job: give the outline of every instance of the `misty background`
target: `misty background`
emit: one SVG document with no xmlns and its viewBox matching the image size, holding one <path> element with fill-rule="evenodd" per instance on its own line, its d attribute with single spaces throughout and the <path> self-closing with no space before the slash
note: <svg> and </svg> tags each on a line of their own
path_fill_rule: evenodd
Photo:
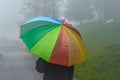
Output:
<svg viewBox="0 0 120 80">
<path fill-rule="evenodd" d="M 19 44 L 19 31 L 20 25 L 24 23 L 27 20 L 34 17 L 41 16 L 54 16 L 60 19 L 65 19 L 69 21 L 76 27 L 78 27 L 78 26 L 90 23 L 100 23 L 102 24 L 117 23 L 115 22 L 119 23 L 120 21 L 120 10 L 119 5 L 120 1 L 118 0 L 81 0 L 15 0 L 11 1 L 5 0 L 0 0 L 0 48 L 3 48 L 0 50 L 4 50 L 3 47 L 7 45 L 9 49 L 11 47 L 8 45 L 16 45 L 16 43 Z"/>
<path fill-rule="evenodd" d="M 65 19 L 67 20 L 76 27 L 78 28 L 82 25 L 87 24 L 97 23 L 104 24 L 115 23 L 119 23 L 120 21 L 120 10 L 119 5 L 120 1 L 118 0 L 80 0 L 22 0 L 12 1 L 4 0 L 0 0 L 0 50 L 2 51 L 6 51 L 6 49 L 11 50 L 11 48 L 14 52 L 14 50 L 18 50 L 22 48 L 21 45 L 23 45 L 22 41 L 19 38 L 20 25 L 24 24 L 23 23 L 31 18 L 39 16 L 54 16 L 60 19 Z"/>
<path fill-rule="evenodd" d="M 21 51 L 26 49 L 25 46 L 19 37 L 20 33 L 20 25 L 24 24 L 23 23 L 31 18 L 39 16 L 54 16 L 60 19 L 64 19 L 70 22 L 74 26 L 79 29 L 82 26 L 86 25 L 93 26 L 93 25 L 90 24 L 97 24 L 94 26 L 99 27 L 98 24 L 116 24 L 120 22 L 120 10 L 119 5 L 120 1 L 118 0 L 79 0 L 16 0 L 12 1 L 4 0 L 0 0 L 0 50 L 1 52 L 8 51 Z M 86 37 L 86 35 L 82 36 L 85 37 Z M 93 29 L 92 26 L 91 29 Z M 107 29 L 109 29 L 108 27 Z M 119 28 L 118 29 L 119 31 Z"/>
<path fill-rule="evenodd" d="M 7 36 L 7 37 L 11 34 L 15 35 L 14 36 L 10 36 L 11 38 L 15 37 L 14 38 L 18 37 L 18 31 L 19 33 L 18 26 L 20 25 L 19 22 L 24 21 L 25 21 L 30 18 L 43 15 L 44 16 L 55 16 L 59 18 L 66 19 L 67 19 L 70 21 L 78 22 L 82 24 L 85 23 L 92 22 L 96 21 L 96 20 L 101 22 L 106 23 L 117 21 L 119 22 L 120 10 L 119 5 L 120 1 L 118 0 L 83 0 L 48 0 L 25 0 L 13 1 L 1 0 L 0 3 L 0 32 L 1 32 L 0 36 Z"/>
</svg>

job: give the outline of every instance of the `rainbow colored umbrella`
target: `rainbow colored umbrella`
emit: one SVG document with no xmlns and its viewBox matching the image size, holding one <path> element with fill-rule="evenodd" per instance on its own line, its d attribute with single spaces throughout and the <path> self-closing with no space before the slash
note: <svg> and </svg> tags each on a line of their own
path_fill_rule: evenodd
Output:
<svg viewBox="0 0 120 80">
<path fill-rule="evenodd" d="M 86 51 L 81 37 L 79 32 L 70 24 L 64 20 L 60 20 L 54 17 L 38 17 L 29 20 L 23 24 L 20 28 L 20 37 L 26 45 L 31 52 L 31 53 L 40 57 L 46 61 L 50 63 L 58 64 L 60 65 L 69 66 L 77 64 L 79 64 L 85 61 L 86 53 Z"/>
</svg>

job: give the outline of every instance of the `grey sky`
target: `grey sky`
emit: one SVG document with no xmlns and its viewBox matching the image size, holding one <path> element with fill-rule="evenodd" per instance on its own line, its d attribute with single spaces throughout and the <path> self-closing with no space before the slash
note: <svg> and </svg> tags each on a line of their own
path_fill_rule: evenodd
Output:
<svg viewBox="0 0 120 80">
<path fill-rule="evenodd" d="M 22 0 L 0 0 L 0 39 L 2 37 L 17 38 L 18 38 L 19 31 L 19 27 L 18 24 L 17 26 L 18 22 L 22 21 L 23 18 L 22 15 L 19 14 L 19 11 L 22 7 Z"/>
</svg>

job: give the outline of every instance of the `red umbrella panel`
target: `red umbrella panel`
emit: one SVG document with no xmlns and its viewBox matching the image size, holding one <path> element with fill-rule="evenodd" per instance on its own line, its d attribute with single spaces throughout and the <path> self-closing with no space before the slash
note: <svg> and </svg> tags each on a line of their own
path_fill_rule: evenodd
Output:
<svg viewBox="0 0 120 80">
<path fill-rule="evenodd" d="M 62 27 L 57 41 L 55 45 L 54 49 L 50 58 L 50 59 L 49 63 L 50 62 L 57 64 L 57 63 L 62 64 L 66 66 L 70 66 L 72 65 L 79 64 L 85 61 L 86 56 L 86 52 L 85 47 L 82 40 L 80 33 L 73 27 L 72 26 L 72 25 L 64 21 Z"/>
</svg>

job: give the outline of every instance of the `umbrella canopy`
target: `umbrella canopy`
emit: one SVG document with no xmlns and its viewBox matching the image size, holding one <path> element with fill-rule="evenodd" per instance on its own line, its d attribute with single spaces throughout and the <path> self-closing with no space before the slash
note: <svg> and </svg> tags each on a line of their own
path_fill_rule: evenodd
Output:
<svg viewBox="0 0 120 80">
<path fill-rule="evenodd" d="M 80 34 L 73 26 L 64 20 L 60 20 L 54 17 L 37 17 L 32 19 L 31 19 L 24 23 L 20 28 L 20 37 L 26 45 L 31 52 L 31 53 L 40 57 L 46 61 L 52 63 L 67 66 L 76 65 L 74 64 L 79 64 L 85 61 L 86 53 L 85 47 Z"/>
</svg>

